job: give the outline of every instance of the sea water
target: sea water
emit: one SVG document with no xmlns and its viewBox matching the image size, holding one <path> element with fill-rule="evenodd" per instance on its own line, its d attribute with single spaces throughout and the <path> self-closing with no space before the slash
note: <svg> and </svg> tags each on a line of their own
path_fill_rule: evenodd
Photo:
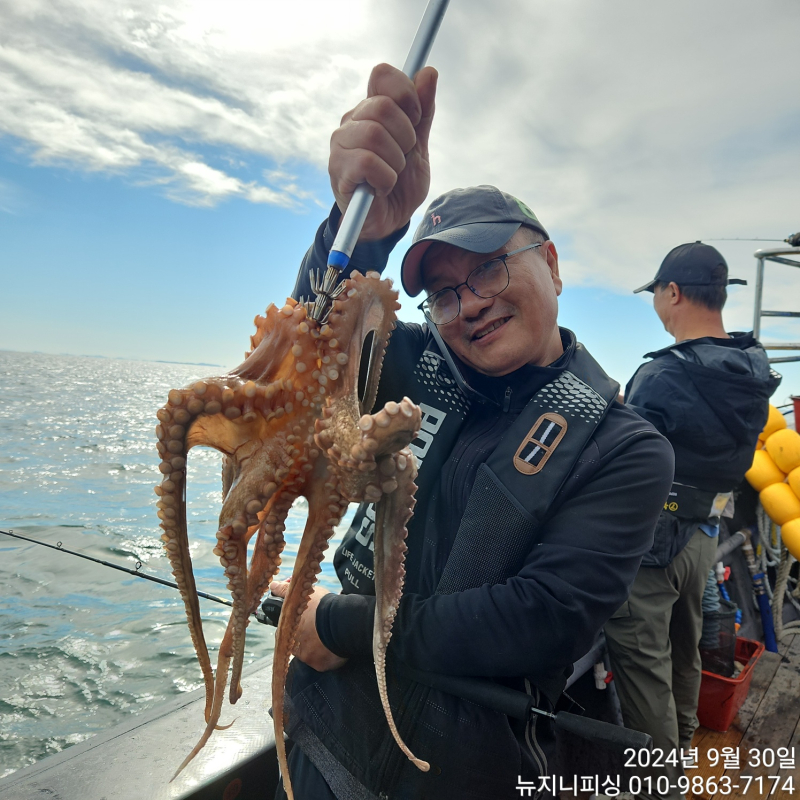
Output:
<svg viewBox="0 0 800 800">
<path fill-rule="evenodd" d="M 0 351 L 0 528 L 107 561 L 171 581 L 170 567 L 161 544 L 153 488 L 161 479 L 155 445 L 156 411 L 165 403 L 169 389 L 182 387 L 200 378 L 225 373 L 221 367 Z M 76 557 L 0 534 L 0 778 L 202 684 L 179 592 Z M 214 450 L 195 448 L 188 457 L 187 513 L 190 544 L 198 590 L 229 598 L 219 560 L 212 552 L 221 504 L 221 457 Z M 201 598 L 200 606 L 213 664 L 230 608 Z M 292 507 L 287 524 L 282 575 L 289 575 L 307 514 L 302 498 Z M 274 629 L 253 621 L 247 631 L 246 664 L 272 652 Z M 329 561 L 320 576 L 321 583 L 334 591 L 338 585 Z M 342 537 L 343 523 L 334 539 Z"/>
</svg>

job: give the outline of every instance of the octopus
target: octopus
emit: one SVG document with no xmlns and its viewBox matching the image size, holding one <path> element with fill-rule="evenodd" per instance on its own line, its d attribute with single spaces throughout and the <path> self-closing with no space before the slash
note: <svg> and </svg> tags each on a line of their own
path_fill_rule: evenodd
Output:
<svg viewBox="0 0 800 800">
<path fill-rule="evenodd" d="M 301 618 L 313 590 L 327 544 L 350 502 L 376 502 L 374 545 L 376 605 L 373 644 L 378 689 L 391 733 L 407 757 L 423 771 L 429 764 L 415 757 L 403 742 L 392 718 L 385 673 L 388 643 L 403 588 L 407 524 L 414 510 L 416 464 L 408 446 L 420 431 L 421 411 L 407 396 L 372 413 L 386 346 L 395 326 L 398 294 L 376 273 L 355 273 L 337 286 L 328 318 L 322 325 L 311 318 L 312 304 L 289 299 L 282 308 L 271 306 L 255 319 L 256 331 L 243 363 L 230 373 L 170 391 L 166 405 L 158 411 L 157 435 L 163 480 L 155 489 L 164 545 L 181 594 L 205 686 L 205 731 L 176 773 L 180 773 L 218 728 L 227 685 L 230 704 L 239 700 L 248 620 L 280 568 L 286 517 L 296 498 L 305 497 L 308 515 L 276 633 L 272 677 L 272 710 L 279 763 L 288 797 L 293 798 L 284 742 L 284 690 Z M 204 635 L 190 556 L 186 516 L 187 453 L 193 446 L 208 446 L 222 452 L 222 506 L 214 551 L 224 569 L 234 604 L 213 670 Z"/>
</svg>

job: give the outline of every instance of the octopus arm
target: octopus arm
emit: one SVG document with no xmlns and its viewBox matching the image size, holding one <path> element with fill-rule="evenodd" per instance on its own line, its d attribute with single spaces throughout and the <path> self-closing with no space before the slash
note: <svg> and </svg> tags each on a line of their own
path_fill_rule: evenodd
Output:
<svg viewBox="0 0 800 800">
<path fill-rule="evenodd" d="M 234 642 L 229 701 L 234 705 L 242 695 L 241 676 L 243 667 L 245 647 L 245 630 L 257 606 L 280 567 L 284 541 L 285 520 L 297 493 L 292 485 L 277 493 L 273 500 L 261 514 L 253 553 L 241 602 L 231 615 L 229 626 L 235 625 L 237 634 Z"/>
<path fill-rule="evenodd" d="M 309 513 L 295 562 L 288 594 L 284 601 L 276 634 L 273 662 L 272 689 L 272 710 L 278 759 L 287 797 L 292 800 L 293 795 L 289 773 L 284 738 L 285 717 L 284 708 L 284 693 L 290 658 L 296 646 L 300 620 L 308 604 L 328 542 L 347 505 L 339 493 L 334 479 L 325 480 L 327 465 L 323 458 L 317 462 L 316 475 L 308 493 Z"/>
<path fill-rule="evenodd" d="M 416 469 L 413 455 L 407 448 L 382 460 L 380 470 L 398 484 L 394 490 L 384 495 L 377 505 L 374 538 L 374 561 L 376 602 L 373 633 L 373 650 L 379 694 L 391 732 L 401 750 L 421 771 L 429 771 L 430 765 L 413 754 L 402 739 L 396 726 L 389 701 L 386 677 L 386 662 L 387 650 L 404 583 L 407 523 L 413 512 L 414 502 Z"/>
</svg>

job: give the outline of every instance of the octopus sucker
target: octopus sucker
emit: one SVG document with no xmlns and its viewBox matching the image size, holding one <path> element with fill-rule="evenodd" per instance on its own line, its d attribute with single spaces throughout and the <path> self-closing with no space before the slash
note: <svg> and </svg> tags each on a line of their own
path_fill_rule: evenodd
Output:
<svg viewBox="0 0 800 800">
<path fill-rule="evenodd" d="M 402 590 L 405 530 L 414 505 L 414 459 L 406 447 L 418 434 L 422 412 L 406 397 L 372 413 L 386 347 L 395 324 L 398 293 L 375 273 L 364 276 L 356 273 L 342 284 L 327 322 L 321 325 L 308 317 L 306 305 L 289 298 L 281 308 L 271 305 L 254 319 L 256 330 L 242 364 L 226 375 L 206 378 L 183 389 L 173 389 L 156 416 L 161 482 L 156 491 L 164 546 L 185 604 L 192 639 L 203 673 L 206 690 L 205 731 L 177 772 L 181 772 L 217 729 L 230 676 L 229 702 L 239 700 L 247 623 L 281 565 L 286 517 L 295 498 L 308 499 L 308 519 L 301 540 L 275 640 L 272 688 L 272 704 L 279 761 L 289 799 L 292 794 L 283 744 L 284 688 L 300 619 L 309 602 L 327 543 L 350 502 L 377 501 L 380 519 L 376 544 L 376 589 L 377 595 L 375 658 L 380 696 L 394 737 L 421 769 L 426 765 L 404 748 L 393 722 L 386 692 L 385 662 L 392 622 Z M 189 552 L 184 495 L 187 455 L 193 446 L 210 446 L 223 454 L 222 484 L 223 498 L 214 552 L 219 558 L 233 598 L 233 608 L 213 673 L 205 642 Z M 359 397 L 359 372 L 366 363 L 368 371 Z M 255 535 L 252 556 L 247 563 L 248 545 Z"/>
</svg>

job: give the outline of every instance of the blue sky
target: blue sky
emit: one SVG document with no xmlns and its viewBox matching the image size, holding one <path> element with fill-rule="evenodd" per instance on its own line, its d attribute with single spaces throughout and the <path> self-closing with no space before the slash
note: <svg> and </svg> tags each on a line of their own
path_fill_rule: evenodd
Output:
<svg viewBox="0 0 800 800">
<path fill-rule="evenodd" d="M 0 8 L 0 348 L 235 365 L 248 345 L 254 315 L 288 295 L 300 259 L 332 199 L 325 171 L 328 136 L 342 114 L 362 96 L 371 65 L 381 60 L 401 63 L 425 4 L 297 1 L 294 14 L 278 3 L 133 2 L 123 9 L 97 0 L 64 0 L 57 7 L 25 0 Z M 651 277 L 666 252 L 680 242 L 721 237 L 784 237 L 800 228 L 796 175 L 800 173 L 800 112 L 792 54 L 800 9 L 792 0 L 764 2 L 756 15 L 746 2 L 608 2 L 601 12 L 588 0 L 549 5 L 500 0 L 490 8 L 474 0 L 453 0 L 431 58 L 442 74 L 432 141 L 433 194 L 458 185 L 492 182 L 520 196 L 538 212 L 559 247 L 565 284 L 560 317 L 623 384 L 646 352 L 669 343 L 647 300 L 629 291 Z M 800 272 L 770 266 L 765 307 L 800 308 Z M 752 327 L 752 286 L 732 289 L 726 316 L 729 330 Z M 718 242 L 735 275 L 753 280 L 755 242 Z M 779 399 L 800 391 L 800 368 L 786 365 Z M 771 329 L 765 337 L 800 341 L 800 323 Z M 415 319 L 414 302 L 402 297 L 406 319 Z M 398 259 L 393 257 L 387 274 L 398 277 Z"/>
<path fill-rule="evenodd" d="M 279 209 L 236 199 L 210 207 L 187 206 L 164 198 L 156 188 L 136 185 L 118 176 L 77 173 L 73 170 L 25 164 L 24 156 L 11 154 L 0 161 L 3 184 L 14 187 L 17 208 L 0 216 L 5 289 L 0 300 L 0 348 L 235 366 L 248 344 L 254 316 L 270 302 L 278 302 L 292 291 L 297 267 L 325 212 L 315 203 L 304 209 Z M 639 298 L 594 287 L 568 286 L 561 298 L 560 323 L 575 330 L 622 383 L 636 366 L 643 352 L 670 342 L 648 304 Z M 303 183 L 323 197 L 330 194 L 327 175 L 317 168 L 306 168 Z M 403 317 L 417 319 L 416 300 L 407 299 Z M 621 319 L 638 333 L 634 338 L 619 330 L 612 321 Z M 394 256 L 387 272 L 398 284 L 399 262 Z"/>
<path fill-rule="evenodd" d="M 9 349 L 235 365 L 248 344 L 254 316 L 292 292 L 294 272 L 324 212 L 318 207 L 289 210 L 235 199 L 210 207 L 187 206 L 164 197 L 157 188 L 133 184 L 127 177 L 80 173 L 74 170 L 24 164 L 24 157 L 0 159 L 0 179 L 14 187 L 20 200 L 13 213 L 0 214 L 5 290 L 0 301 L 0 347 Z M 322 186 L 323 177 L 317 169 L 309 169 L 309 178 Z"/>
</svg>

